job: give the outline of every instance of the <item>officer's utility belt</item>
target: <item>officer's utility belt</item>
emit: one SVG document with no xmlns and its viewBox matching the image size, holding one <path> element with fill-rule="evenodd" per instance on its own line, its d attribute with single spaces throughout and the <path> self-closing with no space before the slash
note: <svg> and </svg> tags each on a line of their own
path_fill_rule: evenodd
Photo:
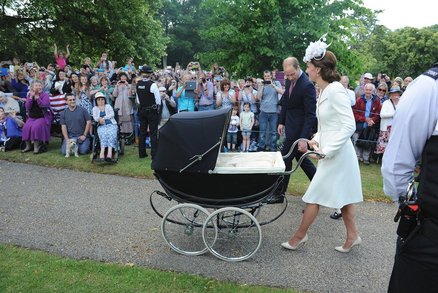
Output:
<svg viewBox="0 0 438 293">
<path fill-rule="evenodd" d="M 158 107 L 158 105 L 156 104 L 154 104 L 150 106 L 140 106 L 140 110 L 148 112 L 155 111 L 157 111 Z"/>
<path fill-rule="evenodd" d="M 418 232 L 432 240 L 438 243 L 438 219 L 429 217 L 424 212 L 420 210 L 417 203 L 408 203 L 410 204 L 401 205 L 397 214 L 394 220 L 397 222 L 399 218 L 400 220 L 397 230 L 397 234 L 406 242 L 414 236 Z"/>
<path fill-rule="evenodd" d="M 415 181 L 413 179 L 409 184 L 406 195 L 399 198 L 399 208 L 395 217 L 394 216 L 394 221 L 397 222 L 400 220 L 397 230 L 397 235 L 403 239 L 407 239 L 418 231 L 420 223 L 420 217 L 421 213 L 419 208 L 415 185 Z"/>
<path fill-rule="evenodd" d="M 420 214 L 418 204 L 407 204 L 405 205 L 401 204 L 397 213 L 394 219 L 395 223 L 400 219 L 399 226 L 398 224 L 397 232 L 398 236 L 403 239 L 407 239 L 410 235 L 418 230 L 420 223 Z"/>
</svg>

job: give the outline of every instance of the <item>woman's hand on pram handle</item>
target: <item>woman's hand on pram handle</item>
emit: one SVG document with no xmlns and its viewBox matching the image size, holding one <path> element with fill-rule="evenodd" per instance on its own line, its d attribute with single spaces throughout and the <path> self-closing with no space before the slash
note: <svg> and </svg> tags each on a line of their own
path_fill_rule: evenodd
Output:
<svg viewBox="0 0 438 293">
<path fill-rule="evenodd" d="M 286 171 L 285 174 L 291 174 L 295 172 L 301 164 L 304 159 L 308 157 L 313 158 L 318 160 L 321 159 L 325 158 L 325 154 L 324 154 L 320 152 L 318 147 L 319 145 L 317 141 L 313 140 L 308 141 L 310 140 L 304 138 L 300 138 L 293 143 L 289 151 L 283 158 L 284 159 L 288 158 L 292 153 L 292 152 L 298 144 L 298 151 L 299 149 L 299 144 L 304 143 L 306 144 L 307 151 L 302 155 L 298 161 L 296 166 L 289 171 Z M 309 150 L 309 149 L 313 149 L 314 150 Z"/>
<path fill-rule="evenodd" d="M 314 140 L 310 140 L 308 143 L 309 147 L 310 148 L 314 150 L 308 153 L 310 154 L 308 156 L 314 159 L 320 160 L 318 159 L 322 159 L 326 156 L 320 151 L 319 147 L 319 143 L 318 142 Z"/>
<path fill-rule="evenodd" d="M 312 139 L 313 140 L 308 141 L 308 144 L 309 148 L 315 150 L 317 152 L 319 152 L 319 146 L 318 142 Z"/>
</svg>

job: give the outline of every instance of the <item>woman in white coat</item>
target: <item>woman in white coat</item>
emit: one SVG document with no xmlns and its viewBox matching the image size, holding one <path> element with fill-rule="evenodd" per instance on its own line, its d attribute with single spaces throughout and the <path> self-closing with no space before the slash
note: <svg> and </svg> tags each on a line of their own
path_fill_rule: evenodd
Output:
<svg viewBox="0 0 438 293">
<path fill-rule="evenodd" d="M 338 252 L 348 253 L 352 247 L 361 243 L 355 221 L 354 210 L 354 204 L 363 201 L 360 173 L 357 159 L 353 145 L 350 138 L 355 130 L 355 122 L 348 93 L 339 81 L 340 77 L 336 70 L 336 57 L 332 52 L 326 51 L 327 45 L 321 41 L 311 44 L 307 50 L 304 60 L 307 64 L 306 71 L 311 79 L 322 89 L 317 104 L 318 130 L 313 139 L 308 143 L 309 147 L 315 149 L 326 156 L 318 161 L 317 171 L 302 200 L 307 203 L 300 226 L 288 242 L 281 243 L 283 247 L 294 251 L 308 240 L 307 232 L 317 215 L 321 206 L 341 209 L 347 234 L 344 244 L 335 248 Z"/>
</svg>

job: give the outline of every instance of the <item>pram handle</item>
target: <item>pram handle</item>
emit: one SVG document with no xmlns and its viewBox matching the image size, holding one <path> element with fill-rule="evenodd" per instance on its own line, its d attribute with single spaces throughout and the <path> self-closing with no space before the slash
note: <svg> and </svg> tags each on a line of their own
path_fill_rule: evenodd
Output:
<svg viewBox="0 0 438 293">
<path fill-rule="evenodd" d="M 283 158 L 284 159 L 288 158 L 292 153 L 296 146 L 300 141 L 305 141 L 307 144 L 309 141 L 310 140 L 303 138 L 299 138 L 301 139 L 297 139 L 292 145 L 288 152 Z M 320 158 L 324 158 L 325 156 L 324 154 L 320 153 L 319 152 L 319 148 L 315 146 L 314 147 L 314 154 L 319 156 Z M 304 154 L 303 156 L 308 153 L 313 151 L 309 151 L 305 153 Z"/>
<path fill-rule="evenodd" d="M 288 175 L 293 173 L 299 168 L 301 164 L 304 159 L 311 155 L 315 155 L 319 157 L 321 159 L 325 158 L 325 155 L 319 152 L 319 148 L 315 146 L 313 151 L 308 151 L 302 155 L 298 161 L 296 167 L 289 171 L 285 171 L 285 173 L 283 173 Z M 288 158 L 292 153 L 297 144 L 301 141 L 305 141 L 306 143 L 310 140 L 304 138 L 300 138 L 293 143 L 289 151 L 283 158 L 284 159 Z"/>
</svg>

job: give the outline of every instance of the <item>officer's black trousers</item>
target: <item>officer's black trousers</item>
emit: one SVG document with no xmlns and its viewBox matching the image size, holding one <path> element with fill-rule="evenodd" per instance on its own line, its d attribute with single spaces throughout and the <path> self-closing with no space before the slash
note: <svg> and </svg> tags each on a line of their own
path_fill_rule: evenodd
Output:
<svg viewBox="0 0 438 293">
<path fill-rule="evenodd" d="M 149 134 L 151 146 L 151 156 L 153 160 L 157 150 L 157 140 L 159 119 L 159 115 L 156 109 L 147 110 L 139 109 L 138 112 L 138 116 L 140 125 L 139 134 L 139 157 L 141 158 L 146 157 L 146 140 L 147 130 L 149 126 Z"/>
<path fill-rule="evenodd" d="M 411 240 L 407 242 L 405 246 L 400 247 L 401 244 L 400 239 L 397 244 L 397 250 L 393 269 L 388 290 L 388 292 L 394 293 L 411 292 L 438 292 L 438 243 L 429 237 L 425 236 L 420 229 Z"/>
</svg>

